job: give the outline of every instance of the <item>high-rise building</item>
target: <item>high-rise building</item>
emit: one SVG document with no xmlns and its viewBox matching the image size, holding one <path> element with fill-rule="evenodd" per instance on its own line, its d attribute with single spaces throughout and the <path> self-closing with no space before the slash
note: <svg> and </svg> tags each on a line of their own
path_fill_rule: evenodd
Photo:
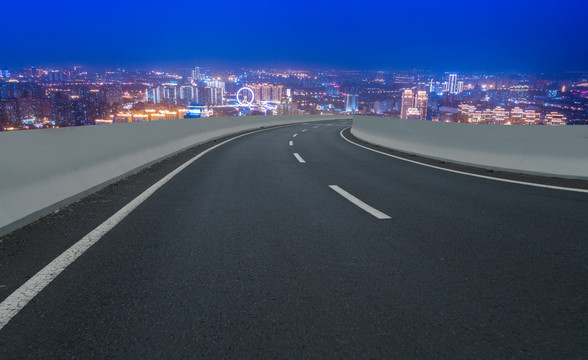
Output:
<svg viewBox="0 0 588 360">
<path fill-rule="evenodd" d="M 449 74 L 448 81 L 448 89 L 449 93 L 453 94 L 457 94 L 458 93 L 457 82 L 457 74 L 453 73 L 451 74 Z"/>
<path fill-rule="evenodd" d="M 180 99 L 184 105 L 188 105 L 195 102 L 198 102 L 198 89 L 197 87 L 189 86 L 181 86 L 180 88 L 179 95 Z"/>
<path fill-rule="evenodd" d="M 462 81 L 458 81 L 457 84 L 457 93 L 462 93 L 464 88 L 464 82 Z"/>
<path fill-rule="evenodd" d="M 428 95 L 426 91 L 418 91 L 416 95 L 414 105 L 418 110 L 420 115 L 419 116 L 420 120 L 426 120 L 427 112 L 428 99 Z"/>
<path fill-rule="evenodd" d="M 407 109 L 406 119 L 417 120 L 419 120 L 421 115 L 419 109 L 414 107 L 412 107 Z"/>
<path fill-rule="evenodd" d="M 441 92 L 443 92 L 444 93 L 449 91 L 449 83 L 448 81 L 444 81 L 441 85 Z"/>
<path fill-rule="evenodd" d="M 195 67 L 192 71 L 191 69 L 191 74 L 192 80 L 196 82 L 202 80 L 200 69 L 199 67 Z"/>
<path fill-rule="evenodd" d="M 19 119 L 18 118 L 18 106 L 16 98 L 0 98 L 0 125 L 17 124 Z"/>
<path fill-rule="evenodd" d="M 345 111 L 348 112 L 354 112 L 358 111 L 358 109 L 357 94 L 347 94 L 346 96 Z"/>
<path fill-rule="evenodd" d="M 407 119 L 408 111 L 409 108 L 413 108 L 414 106 L 414 95 L 411 89 L 405 89 L 402 95 L 401 104 L 401 113 L 400 118 L 405 119 Z"/>
<path fill-rule="evenodd" d="M 73 111 L 70 98 L 66 93 L 62 92 L 55 92 L 51 101 L 51 107 L 52 117 L 58 127 L 74 126 L 74 120 Z"/>
</svg>

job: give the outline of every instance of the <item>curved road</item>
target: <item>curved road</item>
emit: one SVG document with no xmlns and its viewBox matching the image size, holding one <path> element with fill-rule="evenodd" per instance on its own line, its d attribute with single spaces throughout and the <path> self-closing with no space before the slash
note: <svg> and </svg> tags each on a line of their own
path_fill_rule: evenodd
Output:
<svg viewBox="0 0 588 360">
<path fill-rule="evenodd" d="M 44 358 L 297 358 L 484 359 L 588 359 L 588 194 L 526 186 L 461 175 L 409 163 L 354 146 L 340 137 L 345 120 L 271 129 L 240 137 L 207 153 L 169 181 L 119 223 L 37 295 L 0 332 L 0 359 Z"/>
</svg>

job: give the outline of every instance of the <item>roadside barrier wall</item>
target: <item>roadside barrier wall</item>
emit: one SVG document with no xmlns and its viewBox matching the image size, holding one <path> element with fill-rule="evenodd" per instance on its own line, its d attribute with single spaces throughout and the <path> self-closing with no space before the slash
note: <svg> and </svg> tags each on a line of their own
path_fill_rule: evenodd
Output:
<svg viewBox="0 0 588 360">
<path fill-rule="evenodd" d="M 244 131 L 273 126 L 325 120 L 350 119 L 350 116 L 249 116 L 245 117 L 220 117 L 168 120 L 148 122 L 9 132 L 0 132 L 0 237 L 58 209 L 165 158 L 188 148 L 219 138 Z"/>
<path fill-rule="evenodd" d="M 354 116 L 351 132 L 354 136 L 364 141 L 390 149 L 455 163 L 496 170 L 553 177 L 588 179 L 588 126 L 515 126 L 437 122 L 380 117 Z"/>
</svg>

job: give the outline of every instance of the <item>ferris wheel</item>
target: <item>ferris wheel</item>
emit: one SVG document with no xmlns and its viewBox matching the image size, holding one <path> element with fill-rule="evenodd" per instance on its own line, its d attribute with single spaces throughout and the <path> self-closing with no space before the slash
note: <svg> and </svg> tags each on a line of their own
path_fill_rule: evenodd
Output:
<svg viewBox="0 0 588 360">
<path fill-rule="evenodd" d="M 244 106 L 248 106 L 252 105 L 255 96 L 253 91 L 251 88 L 247 87 L 242 87 L 244 88 L 239 89 L 237 93 L 236 98 L 239 104 Z"/>
</svg>

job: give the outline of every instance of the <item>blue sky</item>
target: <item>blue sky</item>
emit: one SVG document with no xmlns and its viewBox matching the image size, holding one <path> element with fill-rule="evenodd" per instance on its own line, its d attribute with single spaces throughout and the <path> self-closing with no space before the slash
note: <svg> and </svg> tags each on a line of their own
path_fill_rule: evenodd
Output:
<svg viewBox="0 0 588 360">
<path fill-rule="evenodd" d="M 145 67 L 157 64 L 161 65 L 278 66 L 329 67 L 348 69 L 408 69 L 506 71 L 553 72 L 588 69 L 588 34 L 586 27 L 588 0 L 518 0 L 373 1 L 270 1 L 266 0 L 188 1 L 120 1 L 106 0 L 98 2 L 60 0 L 24 2 L 11 1 L 2 5 L 0 66 L 54 65 L 79 63 L 88 65 Z"/>
</svg>

